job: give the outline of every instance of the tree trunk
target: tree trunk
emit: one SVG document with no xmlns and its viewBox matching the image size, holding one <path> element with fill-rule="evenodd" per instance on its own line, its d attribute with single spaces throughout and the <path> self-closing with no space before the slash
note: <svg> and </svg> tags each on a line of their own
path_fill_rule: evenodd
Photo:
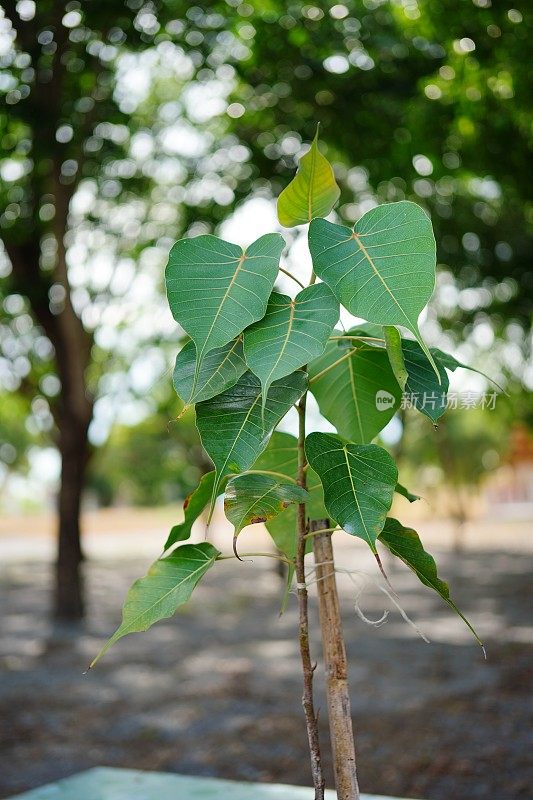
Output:
<svg viewBox="0 0 533 800">
<path fill-rule="evenodd" d="M 347 662 L 335 575 L 332 541 L 332 534 L 328 532 L 313 536 L 313 546 L 315 559 L 320 621 L 324 655 L 328 712 L 336 790 L 338 800 L 360 800 L 356 771 L 356 758 L 351 716 L 348 680 Z M 329 520 L 320 520 L 311 522 L 311 530 L 322 530 L 329 527 Z"/>
<path fill-rule="evenodd" d="M 93 411 L 93 401 L 88 392 L 86 381 L 86 370 L 90 362 L 92 341 L 73 306 L 67 265 L 65 240 L 71 193 L 69 188 L 62 183 L 60 163 L 55 161 L 52 171 L 52 175 L 56 214 L 53 225 L 57 248 L 57 256 L 53 278 L 64 288 L 64 301 L 56 316 L 57 332 L 53 341 L 58 371 L 62 387 L 56 418 L 59 432 L 59 448 L 62 463 L 60 488 L 58 502 L 59 527 L 56 573 L 55 616 L 59 620 L 80 620 L 83 616 L 84 608 L 81 566 L 80 519 L 81 503 L 89 454 L 88 439 L 88 430 Z"/>
<path fill-rule="evenodd" d="M 76 621 L 84 616 L 84 601 L 80 520 L 81 505 L 88 457 L 87 424 L 81 424 L 76 420 L 70 418 L 62 421 L 59 438 L 59 449 L 61 457 L 61 481 L 58 496 L 58 543 L 55 582 L 54 613 L 56 619 L 63 621 Z"/>
</svg>

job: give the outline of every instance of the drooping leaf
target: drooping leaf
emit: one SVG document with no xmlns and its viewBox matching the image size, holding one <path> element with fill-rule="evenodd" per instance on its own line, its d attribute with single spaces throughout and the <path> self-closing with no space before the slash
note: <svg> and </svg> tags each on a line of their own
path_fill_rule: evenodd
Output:
<svg viewBox="0 0 533 800">
<path fill-rule="evenodd" d="M 343 342 L 330 342 L 322 356 L 311 363 L 309 367 L 310 389 L 317 401 L 321 412 L 326 419 L 334 425 L 341 436 L 355 443 L 369 443 L 388 423 L 401 404 L 401 392 L 384 349 L 365 347 L 352 348 L 350 339 L 346 339 L 347 350 L 342 346 Z"/>
<path fill-rule="evenodd" d="M 204 474 L 195 490 L 187 496 L 183 505 L 184 517 L 184 521 L 172 527 L 164 547 L 164 551 L 166 551 L 178 542 L 186 540 L 190 537 L 193 524 L 203 512 L 211 499 L 215 478 L 215 471 Z M 219 487 L 222 491 L 223 486 Z"/>
<path fill-rule="evenodd" d="M 253 470 L 264 470 L 278 476 L 286 476 L 290 478 L 295 478 L 297 474 L 297 439 L 289 433 L 274 432 L 266 449 L 253 466 Z M 296 518 L 297 514 L 295 506 L 290 506 L 282 515 L 271 519 L 266 522 L 266 526 L 277 548 L 289 559 L 294 558 L 296 551 Z M 322 484 L 314 470 L 308 467 L 306 474 L 307 489 L 309 496 L 307 503 L 307 516 L 311 519 L 323 519 L 328 516 L 324 504 Z M 310 537 L 307 541 L 306 552 L 312 551 L 312 541 Z"/>
<path fill-rule="evenodd" d="M 279 515 L 291 504 L 306 502 L 309 498 L 308 492 L 294 483 L 288 483 L 282 479 L 263 474 L 244 474 L 230 479 L 227 484 L 224 502 L 224 507 L 227 518 L 232 522 L 235 528 L 234 542 L 240 532 L 245 526 L 256 523 L 264 523 Z"/>
<path fill-rule="evenodd" d="M 173 384 L 177 393 L 187 406 L 209 399 L 233 386 L 247 369 L 243 354 L 242 337 L 238 338 L 221 347 L 210 351 L 205 357 L 198 373 L 195 388 L 196 360 L 196 347 L 192 341 L 188 342 L 177 355 L 173 376 Z"/>
<path fill-rule="evenodd" d="M 134 583 L 129 590 L 123 609 L 122 623 L 91 663 L 91 667 L 102 657 L 112 645 L 125 635 L 146 630 L 159 620 L 172 616 L 179 606 L 187 602 L 200 579 L 214 563 L 220 552 L 207 541 L 200 544 L 188 544 L 180 546 L 169 555 L 156 561 L 145 576 Z"/>
<path fill-rule="evenodd" d="M 264 449 L 274 428 L 287 412 L 298 400 L 306 389 L 308 375 L 300 370 L 273 383 L 268 394 L 263 416 L 261 412 L 261 385 L 259 379 L 250 372 L 245 373 L 234 386 L 217 396 L 196 405 L 196 422 L 204 448 L 215 465 L 216 475 L 212 495 L 211 512 L 223 478 L 231 472 L 240 473 L 249 469 Z"/>
<path fill-rule="evenodd" d="M 325 504 L 330 516 L 348 533 L 366 541 L 373 553 L 377 552 L 375 542 L 382 530 L 392 502 L 398 475 L 396 466 L 390 455 L 382 448 L 375 445 L 359 445 L 343 442 L 337 435 L 315 432 L 307 436 L 305 446 L 308 461 L 319 476 L 323 486 Z"/>
<path fill-rule="evenodd" d="M 411 503 L 421 499 L 420 496 L 410 492 L 406 487 L 399 483 L 397 483 L 395 489 L 396 492 L 405 498 Z"/>
<path fill-rule="evenodd" d="M 419 411 L 427 416 L 435 423 L 446 411 L 447 403 L 447 393 L 449 386 L 449 380 L 445 369 L 441 364 L 438 355 L 435 359 L 440 376 L 440 384 L 423 350 L 417 342 L 403 339 L 402 344 L 402 350 L 405 364 L 408 374 L 405 390 L 409 403 Z"/>
<path fill-rule="evenodd" d="M 259 238 L 244 251 L 238 246 L 211 235 L 179 240 L 171 249 L 166 270 L 166 283 L 168 300 L 173 316 L 195 343 L 197 353 L 195 378 L 192 393 L 194 394 L 205 356 L 212 350 L 222 347 L 232 340 L 251 324 L 264 316 L 271 291 L 278 273 L 280 256 L 285 243 L 280 234 L 272 233 Z"/>
<path fill-rule="evenodd" d="M 501 391 L 505 393 L 505 390 L 492 378 L 484 372 L 478 369 L 461 362 L 452 355 L 444 352 L 438 348 L 430 348 L 432 354 L 437 361 L 444 367 L 453 372 L 458 368 L 463 368 L 480 374 L 496 386 Z"/>
<path fill-rule="evenodd" d="M 293 299 L 285 295 L 273 292 L 270 298 L 265 317 L 244 331 L 244 353 L 247 364 L 254 374 L 261 379 L 264 398 L 267 394 L 270 386 L 273 381 L 291 373 L 311 361 L 323 352 L 329 337 L 339 317 L 339 305 L 328 286 L 323 283 L 307 287 Z"/>
<path fill-rule="evenodd" d="M 473 627 L 451 599 L 448 585 L 438 577 L 437 567 L 434 559 L 424 548 L 416 531 L 411 528 L 407 528 L 395 519 L 389 517 L 378 539 L 387 546 L 391 553 L 399 558 L 409 567 L 413 570 L 421 582 L 438 593 L 442 598 L 461 618 L 473 634 L 480 645 L 482 643 Z"/>
<path fill-rule="evenodd" d="M 393 372 L 400 387 L 404 391 L 408 377 L 408 373 L 405 365 L 402 348 L 402 341 L 400 333 L 395 326 L 383 326 L 383 332 L 388 356 Z"/>
<path fill-rule="evenodd" d="M 328 284 L 339 301 L 354 315 L 381 325 L 402 325 L 413 333 L 431 362 L 433 358 L 421 337 L 418 327 L 418 317 L 433 293 L 435 281 L 436 247 L 430 219 L 420 206 L 407 200 L 382 205 L 367 212 L 352 229 L 320 219 L 313 220 L 309 229 L 309 244 L 315 273 Z"/>
<path fill-rule="evenodd" d="M 328 215 L 339 198 L 340 190 L 336 182 L 331 165 L 318 149 L 318 126 L 317 132 L 308 152 L 301 158 L 297 174 L 279 196 L 277 206 L 278 216 L 281 226 L 290 227 L 310 222 L 314 217 L 323 217 Z"/>
</svg>

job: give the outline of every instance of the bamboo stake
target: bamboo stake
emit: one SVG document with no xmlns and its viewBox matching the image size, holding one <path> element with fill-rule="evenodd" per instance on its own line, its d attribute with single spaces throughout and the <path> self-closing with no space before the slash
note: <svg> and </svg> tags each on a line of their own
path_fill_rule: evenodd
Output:
<svg viewBox="0 0 533 800">
<path fill-rule="evenodd" d="M 325 667 L 328 711 L 335 780 L 338 800 L 360 800 L 356 771 L 356 759 L 349 696 L 347 662 L 334 567 L 334 558 L 331 532 L 325 532 L 313 536 L 313 545 L 316 568 L 318 598 Z M 329 520 L 311 521 L 311 532 L 329 527 Z"/>
</svg>

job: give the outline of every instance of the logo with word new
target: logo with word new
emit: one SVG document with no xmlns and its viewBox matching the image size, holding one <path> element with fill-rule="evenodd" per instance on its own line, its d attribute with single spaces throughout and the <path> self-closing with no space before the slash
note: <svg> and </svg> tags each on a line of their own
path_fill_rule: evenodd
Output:
<svg viewBox="0 0 533 800">
<path fill-rule="evenodd" d="M 383 390 L 377 390 L 375 397 L 375 401 L 376 409 L 380 411 L 385 411 L 392 407 L 395 403 L 395 397 L 387 391 Z"/>
</svg>

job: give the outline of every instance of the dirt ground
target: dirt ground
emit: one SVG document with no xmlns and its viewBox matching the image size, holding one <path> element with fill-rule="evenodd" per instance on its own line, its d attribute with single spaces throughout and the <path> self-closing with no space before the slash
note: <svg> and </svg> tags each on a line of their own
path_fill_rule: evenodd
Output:
<svg viewBox="0 0 533 800">
<path fill-rule="evenodd" d="M 96 765 L 131 767 L 246 780 L 309 784 L 309 771 L 302 711 L 294 597 L 283 617 L 278 616 L 281 585 L 271 560 L 258 558 L 252 563 L 221 562 L 210 572 L 182 613 L 142 634 L 124 638 L 88 676 L 81 673 L 119 620 L 122 600 L 130 582 L 145 572 L 149 560 L 133 548 L 121 564 L 108 544 L 85 565 L 90 611 L 86 624 L 78 629 L 53 629 L 48 620 L 50 565 L 41 549 L 26 558 L 8 548 L 0 580 L 0 652 L 2 675 L 0 691 L 1 798 Z M 365 625 L 354 612 L 354 586 L 345 574 L 339 577 L 348 650 L 361 788 L 367 792 L 432 800 L 512 800 L 532 797 L 533 707 L 533 588 L 530 578 L 533 554 L 479 546 L 459 555 L 431 546 L 459 606 L 478 628 L 487 645 L 487 662 L 459 619 L 400 565 L 387 568 L 405 609 L 433 642 L 427 646 L 395 612 L 379 629 Z M 345 568 L 375 574 L 373 564 L 360 544 L 342 535 L 336 561 Z M 359 603 L 369 617 L 377 618 L 389 602 L 374 584 L 369 585 Z M 322 736 L 329 786 L 331 782 L 329 748 L 324 728 Z M 318 704 L 325 710 L 320 664 L 317 673 Z M 317 637 L 312 648 L 320 663 Z M 316 621 L 314 598 L 310 610 Z"/>
</svg>

